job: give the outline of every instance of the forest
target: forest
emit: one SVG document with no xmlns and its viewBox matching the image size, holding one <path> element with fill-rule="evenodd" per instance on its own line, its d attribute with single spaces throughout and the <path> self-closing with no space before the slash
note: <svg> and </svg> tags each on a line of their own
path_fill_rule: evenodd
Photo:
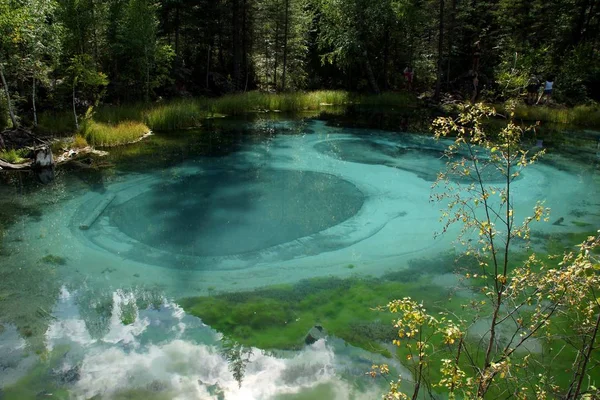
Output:
<svg viewBox="0 0 600 400">
<path fill-rule="evenodd" d="M 275 399 L 537 399 L 600 400 L 600 102 L 600 0 L 0 0 L 0 399 Z"/>
<path fill-rule="evenodd" d="M 533 73 L 543 81 L 551 78 L 556 82 L 554 100 L 567 106 L 600 100 L 600 0 L 164 0 L 1 0 L 0 5 L 0 70 L 4 95 L 0 104 L 0 127 L 10 124 L 9 113 L 26 125 L 36 125 L 39 111 L 75 109 L 80 114 L 99 102 L 114 104 L 155 101 L 161 99 L 220 95 L 246 91 L 282 92 L 324 89 L 342 89 L 355 92 L 376 93 L 411 89 L 438 101 L 445 95 L 469 99 L 473 90 L 473 78 L 478 78 L 477 98 L 498 101 L 522 95 Z M 408 88 L 406 71 L 411 71 L 414 81 Z"/>
</svg>

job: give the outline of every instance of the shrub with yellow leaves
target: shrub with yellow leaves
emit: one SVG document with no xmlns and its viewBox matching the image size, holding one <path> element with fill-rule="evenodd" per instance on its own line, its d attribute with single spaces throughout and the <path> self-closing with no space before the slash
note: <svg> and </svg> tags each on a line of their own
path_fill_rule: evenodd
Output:
<svg viewBox="0 0 600 400">
<path fill-rule="evenodd" d="M 409 298 L 391 301 L 385 308 L 396 316 L 394 324 L 399 336 L 392 342 L 409 353 L 405 362 L 412 374 L 413 389 L 410 398 L 434 398 L 433 388 L 447 393 L 449 398 L 476 399 L 493 398 L 542 399 L 551 398 L 578 399 L 598 392 L 590 383 L 589 370 L 600 364 L 595 351 L 599 347 L 600 315 L 600 264 L 594 251 L 600 244 L 599 236 L 589 237 L 577 253 L 567 253 L 557 268 L 549 268 L 545 260 L 533 253 L 521 261 L 512 261 L 511 247 L 516 244 L 528 246 L 531 224 L 538 221 L 547 221 L 550 210 L 538 202 L 529 215 L 516 215 L 512 185 L 525 168 L 537 161 L 543 154 L 543 150 L 532 153 L 522 147 L 521 138 L 526 130 L 510 122 L 497 135 L 489 135 L 484 128 L 484 119 L 495 116 L 495 111 L 481 104 L 463 105 L 458 117 L 438 118 L 432 123 L 436 138 L 454 138 L 446 153 L 449 158 L 447 172 L 440 173 L 433 189 L 432 200 L 445 202 L 448 206 L 442 213 L 444 234 L 455 222 L 461 225 L 458 241 L 468 254 L 476 257 L 481 273 L 468 273 L 465 278 L 475 282 L 473 288 L 481 294 L 463 308 L 473 314 L 459 317 L 448 313 L 429 314 L 424 305 Z M 528 348 L 535 340 L 556 343 L 560 341 L 575 348 L 572 361 L 572 376 L 567 385 L 557 385 L 555 377 L 545 374 L 533 375 L 533 366 L 543 366 Z M 552 320 L 571 321 L 571 330 L 558 337 L 550 328 Z M 393 383 L 385 399 L 409 398 L 406 394 L 400 398 L 398 381 Z M 477 336 L 471 332 L 477 323 L 486 325 L 486 332 Z M 432 381 L 430 365 L 440 365 L 437 382 Z M 487 181 L 489 170 L 501 176 L 492 183 Z M 390 374 L 387 365 L 385 370 L 378 368 L 373 376 Z"/>
</svg>

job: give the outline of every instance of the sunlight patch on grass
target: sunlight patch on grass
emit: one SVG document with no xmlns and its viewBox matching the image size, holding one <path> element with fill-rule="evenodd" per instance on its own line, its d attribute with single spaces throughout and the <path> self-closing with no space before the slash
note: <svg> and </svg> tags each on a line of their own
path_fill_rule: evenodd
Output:
<svg viewBox="0 0 600 400">
<path fill-rule="evenodd" d="M 19 150 L 12 149 L 8 150 L 0 151 L 0 159 L 12 164 L 19 164 L 27 161 L 27 155 L 30 151 L 26 149 L 17 149 Z"/>
<path fill-rule="evenodd" d="M 541 106 L 529 106 L 521 104 L 515 108 L 515 118 L 519 120 L 532 121 L 550 122 L 568 125 L 573 125 L 585 127 L 600 127 L 600 106 L 592 106 L 582 105 L 571 108 L 564 108 Z M 500 113 L 506 113 L 504 106 L 498 106 L 497 108 Z"/>
<path fill-rule="evenodd" d="M 130 121 L 122 122 L 114 126 L 89 120 L 82 125 L 81 134 L 90 145 L 95 146 L 110 147 L 134 142 L 139 139 L 151 130 L 143 123 Z"/>
</svg>

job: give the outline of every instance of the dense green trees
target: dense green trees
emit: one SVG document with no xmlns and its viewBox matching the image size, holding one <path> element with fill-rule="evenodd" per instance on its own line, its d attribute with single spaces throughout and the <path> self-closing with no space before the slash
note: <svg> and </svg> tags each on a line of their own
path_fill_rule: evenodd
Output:
<svg viewBox="0 0 600 400">
<path fill-rule="evenodd" d="M 275 91 L 324 88 L 340 88 L 375 92 L 405 88 L 403 70 L 411 65 L 415 72 L 415 88 L 420 91 L 439 91 L 470 96 L 475 72 L 487 97 L 494 98 L 511 97 L 520 94 L 531 74 L 556 77 L 557 100 L 574 103 L 598 97 L 600 83 L 600 0 L 206 0 L 0 0 L 0 69 L 4 94 L 0 108 L 16 110 L 13 124 L 24 122 L 35 124 L 37 109 L 71 108 L 73 100 L 73 60 L 84 57 L 93 74 L 105 75 L 108 82 L 104 98 L 107 102 L 146 101 L 162 96 L 211 95 L 256 89 Z M 94 88 L 81 86 L 75 90 L 76 108 L 83 112 L 104 84 Z"/>
<path fill-rule="evenodd" d="M 29 100 L 33 113 L 32 117 L 35 125 L 37 121 L 36 108 L 36 87 L 41 84 L 46 86 L 49 81 L 49 74 L 56 68 L 61 48 L 60 44 L 61 30 L 61 25 L 53 22 L 56 6 L 55 1 L 39 0 L 28 0 L 17 2 L 0 2 L 0 75 L 6 98 L 6 103 L 13 126 L 18 126 L 19 123 L 13 109 L 13 99 L 20 100 L 28 97 L 27 93 L 31 94 Z M 17 85 L 19 91 L 11 96 L 10 84 Z"/>
</svg>

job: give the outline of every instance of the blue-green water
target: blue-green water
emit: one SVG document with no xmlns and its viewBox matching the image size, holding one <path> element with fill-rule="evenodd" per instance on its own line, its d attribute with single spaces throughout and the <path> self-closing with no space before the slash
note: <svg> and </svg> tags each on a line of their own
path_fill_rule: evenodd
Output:
<svg viewBox="0 0 600 400">
<path fill-rule="evenodd" d="M 309 277 L 380 276 L 405 269 L 415 259 L 438 256 L 454 248 L 456 229 L 441 237 L 433 237 L 442 228 L 439 209 L 445 205 L 430 202 L 431 184 L 446 162 L 441 156 L 444 145 L 428 137 L 369 130 L 332 128 L 319 121 L 248 123 L 151 138 L 146 142 L 113 151 L 106 161 L 114 166 L 98 170 L 60 169 L 54 184 L 40 187 L 26 174 L 6 176 L 0 186 L 3 230 L 0 266 L 0 386 L 9 398 L 31 398 L 48 395 L 82 398 L 203 398 L 252 399 L 285 398 L 296 394 L 318 398 L 375 398 L 386 385 L 368 380 L 365 374 L 372 363 L 386 361 L 379 355 L 347 345 L 333 336 L 299 350 L 270 352 L 254 349 L 241 389 L 233 378 L 220 348 L 220 334 L 197 318 L 186 314 L 176 302 L 181 298 L 298 282 Z M 552 209 L 553 219 L 564 218 L 562 225 L 535 225 L 533 229 L 549 233 L 584 231 L 598 225 L 600 179 L 597 165 L 552 153 L 545 162 L 532 166 L 513 184 L 516 217 L 528 215 L 538 199 Z M 431 281 L 445 291 L 450 277 L 441 274 Z M 492 171 L 485 177 L 490 184 L 498 181 Z"/>
</svg>

